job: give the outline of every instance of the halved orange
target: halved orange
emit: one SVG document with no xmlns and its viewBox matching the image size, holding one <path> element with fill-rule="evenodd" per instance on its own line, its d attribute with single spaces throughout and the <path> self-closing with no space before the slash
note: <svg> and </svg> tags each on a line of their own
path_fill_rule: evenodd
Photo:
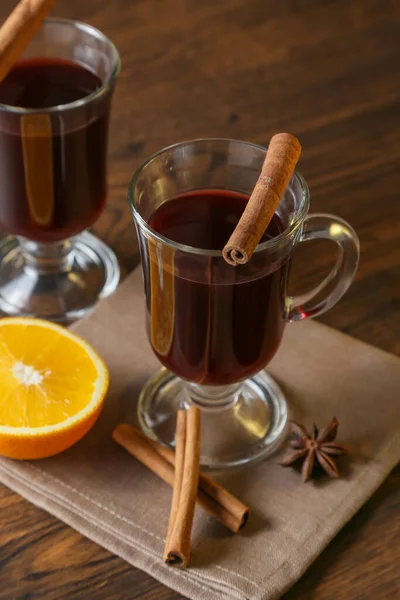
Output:
<svg viewBox="0 0 400 600">
<path fill-rule="evenodd" d="M 30 318 L 0 318 L 0 454 L 11 458 L 26 459 L 44 458 L 58 453 L 73 445 L 89 431 L 100 413 L 108 386 L 108 371 L 103 361 L 89 344 L 63 327 L 43 320 Z"/>
</svg>

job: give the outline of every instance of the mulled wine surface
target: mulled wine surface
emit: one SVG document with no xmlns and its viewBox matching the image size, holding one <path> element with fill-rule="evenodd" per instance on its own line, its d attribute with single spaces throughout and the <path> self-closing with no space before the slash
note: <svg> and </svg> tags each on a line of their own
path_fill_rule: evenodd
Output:
<svg viewBox="0 0 400 600">
<path fill-rule="evenodd" d="M 284 328 L 283 305 L 290 259 L 275 265 L 264 252 L 263 265 L 254 256 L 248 264 L 236 267 L 226 264 L 223 258 L 201 256 L 169 250 L 165 254 L 165 261 L 159 259 L 160 253 L 156 250 L 150 251 L 150 274 L 145 282 L 148 299 L 148 312 L 159 310 L 162 316 L 149 314 L 148 322 L 153 349 L 162 363 L 173 372 L 183 378 L 206 385 L 226 385 L 245 379 L 266 366 L 278 348 Z M 248 196 L 227 190 L 200 190 L 179 196 L 160 205 L 149 219 L 150 227 L 170 240 L 197 248 L 209 250 L 221 250 L 238 222 L 248 200 Z M 280 218 L 275 214 L 260 243 L 278 235 L 284 228 Z"/>
<path fill-rule="evenodd" d="M 106 141 L 108 125 L 109 106 L 100 101 L 94 109 L 86 110 L 89 118 L 83 123 L 77 116 L 78 108 L 63 112 L 45 113 L 30 113 L 19 116 L 0 109 L 0 224 L 6 231 L 41 242 L 57 241 L 80 232 L 92 224 L 98 217 L 104 205 L 106 194 Z M 101 87 L 102 83 L 94 73 L 74 62 L 56 58 L 36 58 L 19 61 L 0 85 L 0 104 L 16 107 L 38 110 L 71 103 L 86 97 Z"/>
</svg>

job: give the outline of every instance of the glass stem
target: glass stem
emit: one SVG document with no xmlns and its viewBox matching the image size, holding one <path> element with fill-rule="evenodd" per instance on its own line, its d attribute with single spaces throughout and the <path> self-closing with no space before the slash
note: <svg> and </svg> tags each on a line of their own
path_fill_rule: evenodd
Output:
<svg viewBox="0 0 400 600">
<path fill-rule="evenodd" d="M 187 399 L 189 403 L 194 404 L 203 410 L 224 410 L 233 406 L 237 401 L 240 395 L 241 387 L 241 383 L 225 386 L 206 386 L 184 381 L 184 388 Z"/>
<path fill-rule="evenodd" d="M 64 272 L 70 270 L 73 260 L 73 249 L 72 238 L 56 242 L 48 243 L 42 243 L 30 240 L 19 236 L 18 239 L 22 252 L 26 266 L 42 273 L 47 272 Z"/>
</svg>

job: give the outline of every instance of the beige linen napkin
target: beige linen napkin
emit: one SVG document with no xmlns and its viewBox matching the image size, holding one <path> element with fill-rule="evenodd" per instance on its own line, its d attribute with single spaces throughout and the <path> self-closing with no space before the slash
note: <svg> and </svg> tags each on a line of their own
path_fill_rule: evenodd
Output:
<svg viewBox="0 0 400 600">
<path fill-rule="evenodd" d="M 220 474 L 216 477 L 253 509 L 253 517 L 240 535 L 232 535 L 198 508 L 194 522 L 191 569 L 183 571 L 166 567 L 162 557 L 172 490 L 111 440 L 111 433 L 116 423 L 136 421 L 136 402 L 143 383 L 159 367 L 147 341 L 144 325 L 144 307 L 141 274 L 137 270 L 121 287 L 114 296 L 102 302 L 94 313 L 75 327 L 77 332 L 88 339 L 104 357 L 110 369 L 111 384 L 103 413 L 90 433 L 77 445 L 59 456 L 35 462 L 0 460 L 0 480 L 23 496 L 61 519 L 85 535 L 189 598 L 200 600 L 268 600 L 279 598 L 302 574 L 328 543 L 382 482 L 400 458 L 400 360 L 318 323 L 308 322 L 288 325 L 280 350 L 268 369 L 285 390 L 293 417 L 309 426 L 314 421 L 323 427 L 334 414 L 340 420 L 339 440 L 359 450 L 363 457 L 341 462 L 344 477 L 338 480 L 321 479 L 316 483 L 303 484 L 297 471 L 279 467 L 279 454 L 251 468 Z"/>
</svg>

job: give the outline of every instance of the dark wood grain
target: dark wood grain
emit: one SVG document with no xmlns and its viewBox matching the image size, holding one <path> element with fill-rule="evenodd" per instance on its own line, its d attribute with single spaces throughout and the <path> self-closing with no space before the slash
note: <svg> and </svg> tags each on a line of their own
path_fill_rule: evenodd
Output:
<svg viewBox="0 0 400 600">
<path fill-rule="evenodd" d="M 127 186 L 133 172 L 148 155 L 172 142 L 202 136 L 234 137 L 265 144 L 273 133 L 287 130 L 300 137 L 304 150 L 299 167 L 310 184 L 313 210 L 336 213 L 349 220 L 360 235 L 362 251 L 360 266 L 355 282 L 343 300 L 320 320 L 390 352 L 400 353 L 400 2 L 394 0 L 103 0 L 57 0 L 52 14 L 84 20 L 98 27 L 114 40 L 122 55 L 123 68 L 114 104 L 110 144 L 110 196 L 107 208 L 94 230 L 116 250 L 125 274 L 137 263 L 137 244 L 126 200 Z M 0 599 L 12 600 L 65 598 L 175 600 L 181 597 L 7 490 L 0 486 Z M 382 600 L 400 598 L 400 468 L 396 469 L 373 497 L 335 539 L 298 584 L 284 597 L 288 600 Z M 297 262 L 293 285 L 311 281 L 328 265 L 329 256 L 308 248 Z M 1 0 L 0 14 L 6 15 L 16 2 Z"/>
</svg>

